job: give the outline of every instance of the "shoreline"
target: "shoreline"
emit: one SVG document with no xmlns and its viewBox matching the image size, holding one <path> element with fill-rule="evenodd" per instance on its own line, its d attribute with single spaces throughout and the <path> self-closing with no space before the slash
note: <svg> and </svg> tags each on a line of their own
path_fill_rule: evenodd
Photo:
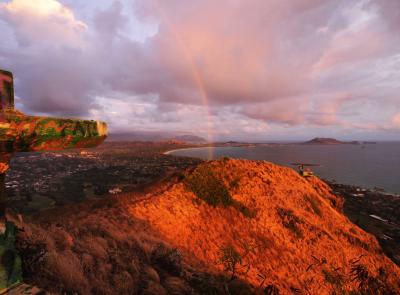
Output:
<svg viewBox="0 0 400 295">
<path fill-rule="evenodd" d="M 335 184 L 340 184 L 349 187 L 358 188 L 360 193 L 361 192 L 373 192 L 383 194 L 381 195 L 391 196 L 395 197 L 400 198 L 400 192 L 392 192 L 388 191 L 385 189 L 379 190 L 375 188 L 377 187 L 365 187 L 360 185 L 347 183 L 343 182 L 337 182 L 333 179 L 326 179 L 325 177 L 321 177 L 317 175 L 315 175 L 319 178 L 328 183 L 332 184 L 337 183 Z M 222 146 L 215 145 L 211 146 L 203 146 L 191 147 L 179 148 L 166 151 L 161 154 L 166 155 L 170 155 L 175 152 L 189 150 L 194 150 L 207 148 L 228 147 L 233 147 L 231 146 Z M 270 161 L 268 162 L 270 162 L 274 164 L 283 166 L 288 167 L 294 169 L 290 166 L 281 164 Z M 192 157 L 194 156 L 190 156 L 174 155 L 172 156 L 183 157 Z M 205 160 L 204 158 L 200 157 L 194 157 L 203 160 Z M 257 161 L 267 161 L 269 160 L 254 160 Z M 245 159 L 247 158 L 242 158 Z M 216 160 L 218 159 L 213 159 Z"/>
<path fill-rule="evenodd" d="M 193 150 L 207 148 L 214 148 L 217 146 L 204 146 L 200 147 L 193 147 L 181 148 L 169 150 L 162 153 L 164 155 L 169 155 L 174 152 L 178 151 L 189 150 Z"/>
<path fill-rule="evenodd" d="M 335 183 L 324 180 L 332 189 L 334 194 L 342 196 L 345 200 L 344 207 L 344 214 L 355 224 L 364 230 L 374 235 L 377 239 L 386 255 L 400 267 L 400 218 L 397 213 L 400 207 L 400 196 L 396 194 L 392 194 L 385 192 L 365 189 L 355 186 Z"/>
<path fill-rule="evenodd" d="M 355 224 L 367 232 L 375 236 L 386 255 L 394 262 L 400 266 L 400 219 L 397 213 L 400 208 L 400 194 L 391 193 L 386 191 L 382 191 L 378 189 L 366 188 L 356 185 L 341 183 L 323 178 L 319 178 L 323 181 L 332 189 L 332 193 L 344 199 L 344 204 L 343 213 Z M 184 148 L 171 150 L 163 153 L 167 155 L 175 151 L 183 150 L 200 149 L 205 147 L 193 147 L 191 148 Z M 177 154 L 176 157 L 184 157 Z"/>
</svg>

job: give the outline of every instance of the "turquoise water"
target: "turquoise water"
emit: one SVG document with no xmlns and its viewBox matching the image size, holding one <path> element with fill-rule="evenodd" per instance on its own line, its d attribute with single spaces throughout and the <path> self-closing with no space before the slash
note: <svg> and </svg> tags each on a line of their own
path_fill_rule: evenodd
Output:
<svg viewBox="0 0 400 295">
<path fill-rule="evenodd" d="M 316 163 L 321 164 L 321 167 L 314 167 L 313 170 L 319 177 L 330 180 L 334 180 L 340 183 L 354 185 L 369 188 L 377 187 L 382 188 L 388 192 L 400 194 L 400 143 L 377 143 L 379 144 L 357 145 L 277 145 L 249 147 L 229 147 L 201 148 L 172 151 L 171 155 L 195 157 L 205 159 L 217 159 L 225 156 L 233 158 L 237 158 L 255 160 L 265 160 L 278 164 L 292 167 L 290 163 L 298 162 L 309 163 Z"/>
</svg>

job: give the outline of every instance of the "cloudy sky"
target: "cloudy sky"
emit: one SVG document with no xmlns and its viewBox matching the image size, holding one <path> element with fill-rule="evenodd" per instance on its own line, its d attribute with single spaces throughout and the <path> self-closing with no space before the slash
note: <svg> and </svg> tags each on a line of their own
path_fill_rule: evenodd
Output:
<svg viewBox="0 0 400 295">
<path fill-rule="evenodd" d="M 400 140 L 400 0 L 123 0 L 116 1 L 108 0 L 87 1 L 69 0 L 0 0 L 0 67 L 14 71 L 18 108 L 27 113 L 100 119 L 107 121 L 112 132 L 143 132 L 162 131 L 194 134 L 216 139 L 255 140 L 276 140 L 305 139 L 316 136 L 336 137 L 342 139 Z"/>
</svg>

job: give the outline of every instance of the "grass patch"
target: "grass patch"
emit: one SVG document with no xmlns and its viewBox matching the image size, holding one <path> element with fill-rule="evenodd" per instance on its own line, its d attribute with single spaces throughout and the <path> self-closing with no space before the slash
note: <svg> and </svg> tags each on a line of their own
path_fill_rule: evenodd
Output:
<svg viewBox="0 0 400 295">
<path fill-rule="evenodd" d="M 238 189 L 239 187 L 240 181 L 240 177 L 235 177 L 234 180 L 233 178 L 229 184 L 230 188 L 233 189 Z"/>
<path fill-rule="evenodd" d="M 224 265 L 224 270 L 230 273 L 231 275 L 231 281 L 235 278 L 238 268 L 239 265 L 242 265 L 242 255 L 231 246 L 227 247 L 221 248 L 219 262 Z"/>
<path fill-rule="evenodd" d="M 230 273 L 230 281 L 234 280 L 238 276 L 242 276 L 247 274 L 250 269 L 250 265 L 249 262 L 245 262 L 247 255 L 254 250 L 252 246 L 243 242 L 242 246 L 244 251 L 240 252 L 231 245 L 229 245 L 220 249 L 219 261 L 218 262 L 224 266 L 224 271 Z M 243 293 L 238 293 L 241 294 Z M 249 293 L 252 294 L 254 293 Z"/>
<path fill-rule="evenodd" d="M 225 156 L 220 159 L 223 163 L 224 163 L 228 162 L 230 159 L 231 158 Z"/>
<path fill-rule="evenodd" d="M 322 272 L 325 278 L 325 281 L 334 286 L 340 289 L 343 287 L 344 283 L 344 279 L 343 275 L 333 272 L 331 272 L 325 269 L 323 269 Z"/>
<path fill-rule="evenodd" d="M 291 231 L 296 237 L 297 238 L 303 238 L 303 234 L 301 230 L 298 225 L 302 223 L 301 219 L 294 214 L 292 210 L 285 209 L 281 208 L 278 208 L 277 212 L 280 217 L 282 221 L 283 226 Z"/>
<path fill-rule="evenodd" d="M 370 250 L 370 247 L 368 243 L 364 242 L 357 237 L 347 233 L 343 231 L 341 231 L 342 235 L 346 238 L 349 243 L 354 246 L 360 247 L 368 251 Z"/>
<path fill-rule="evenodd" d="M 313 197 L 311 196 L 306 196 L 305 199 L 307 200 L 311 207 L 314 213 L 320 217 L 322 217 L 322 212 L 320 206 L 320 202 Z"/>
<path fill-rule="evenodd" d="M 228 190 L 222 180 L 217 177 L 211 169 L 206 166 L 199 166 L 192 174 L 187 177 L 184 182 L 187 188 L 188 188 L 199 198 L 203 200 L 210 205 L 215 207 L 220 206 L 227 207 L 233 205 L 233 200 Z"/>
<path fill-rule="evenodd" d="M 264 294 L 269 295 L 279 295 L 280 293 L 279 288 L 276 286 L 272 284 L 269 284 L 264 290 Z"/>
<path fill-rule="evenodd" d="M 214 207 L 220 206 L 225 207 L 231 206 L 241 213 L 246 217 L 250 218 L 255 216 L 255 212 L 252 211 L 240 202 L 234 200 L 231 195 L 228 189 L 222 179 L 218 178 L 216 174 L 206 165 L 202 165 L 197 168 L 193 173 L 184 178 L 183 183 L 185 184 L 186 188 L 193 192 L 198 198 L 204 201 L 208 204 Z"/>
<path fill-rule="evenodd" d="M 349 277 L 349 279 L 357 285 L 357 289 L 348 294 L 357 294 L 364 295 L 374 294 L 378 295 L 395 294 L 394 289 L 394 285 L 388 281 L 387 273 L 385 269 L 381 267 L 378 272 L 377 276 L 372 275 L 365 264 L 360 263 L 361 258 L 366 255 L 361 255 L 358 259 L 351 261 Z"/>
<path fill-rule="evenodd" d="M 236 210 L 242 213 L 245 217 L 250 218 L 255 218 L 256 216 L 256 212 L 255 210 L 251 210 L 247 207 L 241 203 L 237 201 L 234 201 L 233 206 Z"/>
</svg>

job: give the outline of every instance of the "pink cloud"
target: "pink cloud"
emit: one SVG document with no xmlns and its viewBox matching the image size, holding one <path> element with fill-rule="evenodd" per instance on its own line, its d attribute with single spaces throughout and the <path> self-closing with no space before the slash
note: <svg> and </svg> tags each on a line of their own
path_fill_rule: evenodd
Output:
<svg viewBox="0 0 400 295">
<path fill-rule="evenodd" d="M 0 4 L 0 15 L 19 43 L 11 50 L 0 46 L 0 59 L 18 75 L 17 94 L 22 97 L 26 109 L 37 112 L 83 114 L 88 110 L 92 113 L 110 115 L 110 120 L 115 117 L 107 113 L 107 104 L 99 102 L 99 97 L 109 97 L 110 105 L 113 99 L 124 101 L 119 105 L 135 107 L 140 100 L 149 105 L 140 117 L 149 116 L 145 122 L 175 123 L 188 118 L 203 118 L 208 109 L 211 119 L 216 120 L 214 114 L 223 109 L 233 127 L 237 118 L 246 119 L 254 126 L 272 123 L 287 126 L 361 127 L 390 121 L 388 108 L 394 108 L 398 101 L 386 99 L 398 92 L 399 70 L 398 54 L 400 41 L 399 28 L 395 11 L 400 10 L 400 3 L 396 0 L 369 1 L 341 0 L 222 1 L 202 0 L 180 1 L 136 0 L 134 6 L 134 17 L 143 22 L 154 24 L 158 29 L 143 42 L 137 42 L 131 35 L 130 20 L 133 16 L 131 11 L 119 1 L 114 1 L 106 10 L 95 9 L 87 19 L 80 19 L 81 14 L 55 0 L 38 0 L 35 5 L 29 0 L 13 0 Z M 387 102 L 372 115 L 369 106 L 378 101 Z M 191 108 L 190 115 L 181 111 L 184 106 Z M 136 120 L 125 121 L 124 128 Z"/>
<path fill-rule="evenodd" d="M 76 19 L 73 11 L 55 0 L 38 0 L 34 1 L 28 0 L 15 0 L 5 3 L 0 3 L 0 16 L 13 26 L 18 42 L 22 45 L 27 45 L 33 43 L 41 43 L 45 42 L 50 45 L 53 42 L 61 42 L 65 45 L 75 47 L 83 45 L 82 33 L 87 29 L 87 25 L 83 22 Z"/>
<path fill-rule="evenodd" d="M 338 114 L 339 114 L 343 105 L 350 101 L 351 101 L 351 96 L 346 93 L 333 93 L 331 94 L 322 96 L 315 100 L 312 107 L 313 111 L 308 115 L 308 121 L 313 124 L 325 126 L 330 125 L 340 125 L 342 120 L 338 118 Z"/>
<path fill-rule="evenodd" d="M 399 113 L 395 115 L 394 115 L 392 119 L 392 123 L 394 128 L 399 129 L 400 129 L 400 113 Z"/>
</svg>

